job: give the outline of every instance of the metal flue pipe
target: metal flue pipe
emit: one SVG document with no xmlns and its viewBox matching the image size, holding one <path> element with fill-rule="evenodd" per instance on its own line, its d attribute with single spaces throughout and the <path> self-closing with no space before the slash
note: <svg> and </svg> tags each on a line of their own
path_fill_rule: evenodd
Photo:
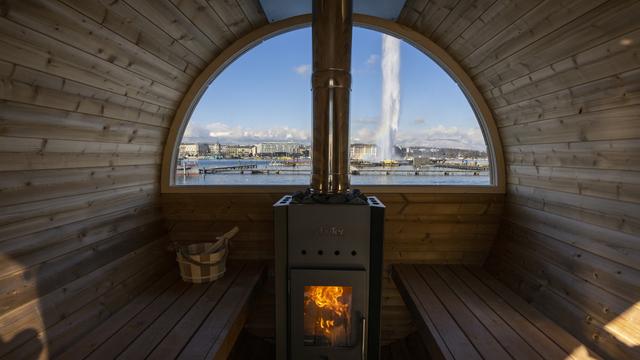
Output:
<svg viewBox="0 0 640 360">
<path fill-rule="evenodd" d="M 312 79 L 313 101 L 313 128 L 311 189 L 315 192 L 326 193 L 346 193 L 349 189 L 349 100 L 351 88 L 351 66 L 352 18 L 353 7 L 352 0 L 313 0 L 312 36 L 313 40 L 313 72 Z"/>
</svg>

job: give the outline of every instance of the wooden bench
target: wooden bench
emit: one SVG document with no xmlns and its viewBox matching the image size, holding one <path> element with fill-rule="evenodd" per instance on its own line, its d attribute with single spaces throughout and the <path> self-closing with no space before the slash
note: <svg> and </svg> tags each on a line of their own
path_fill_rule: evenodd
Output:
<svg viewBox="0 0 640 360">
<path fill-rule="evenodd" d="M 176 269 L 167 274 L 148 288 L 60 356 L 64 359 L 111 359 L 115 358 L 128 359 L 226 359 L 234 344 L 246 320 L 250 301 L 257 286 L 264 276 L 265 268 L 262 263 L 249 262 L 247 263 L 229 263 L 224 277 L 212 283 L 200 284 L 189 284 L 181 280 Z"/>
<path fill-rule="evenodd" d="M 544 316 L 506 287 L 479 267 L 434 265 L 393 265 L 392 276 L 406 303 L 418 323 L 425 344 L 433 358 L 440 359 L 578 359 L 601 358 L 575 338 L 556 324 Z"/>
</svg>

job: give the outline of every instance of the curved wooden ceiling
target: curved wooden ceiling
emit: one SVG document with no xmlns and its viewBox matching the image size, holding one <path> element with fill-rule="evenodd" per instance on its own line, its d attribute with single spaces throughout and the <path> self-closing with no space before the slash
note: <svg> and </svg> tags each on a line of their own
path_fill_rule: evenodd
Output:
<svg viewBox="0 0 640 360">
<path fill-rule="evenodd" d="M 0 314 L 5 325 L 20 321 L 40 331 L 49 326 L 70 326 L 58 321 L 87 303 L 89 297 L 65 298 L 66 283 L 88 281 L 87 275 L 99 266 L 113 266 L 143 255 L 131 252 L 132 244 L 158 250 L 164 246 L 151 235 L 161 218 L 157 208 L 160 156 L 172 115 L 185 90 L 208 63 L 236 38 L 267 23 L 257 0 L 88 0 L 31 1 L 12 0 L 0 2 L 0 88 L 0 251 L 2 255 Z M 472 77 L 490 105 L 498 122 L 508 166 L 508 204 L 500 243 L 488 265 L 542 310 L 601 352 L 620 359 L 637 353 L 621 340 L 633 336 L 632 325 L 622 314 L 639 301 L 640 253 L 637 240 L 640 235 L 640 125 L 640 64 L 638 60 L 640 3 L 634 0 L 458 0 L 409 0 L 397 21 L 424 34 L 449 52 Z M 51 331 L 50 352 L 65 346 L 69 333 Z M 102 260 L 96 264 L 81 261 L 90 244 L 104 244 L 96 249 Z M 37 288 L 27 275 L 36 273 L 48 282 L 45 288 Z M 33 313 L 49 311 L 56 319 L 38 320 Z M 133 274 L 149 263 L 141 261 L 125 268 Z M 100 322 L 101 312 L 78 314 Z M 619 318 L 617 330 L 606 326 Z M 0 331 L 10 337 L 14 327 Z M 55 265 L 41 265 L 56 258 Z M 545 269 L 537 273 L 532 264 Z"/>
</svg>

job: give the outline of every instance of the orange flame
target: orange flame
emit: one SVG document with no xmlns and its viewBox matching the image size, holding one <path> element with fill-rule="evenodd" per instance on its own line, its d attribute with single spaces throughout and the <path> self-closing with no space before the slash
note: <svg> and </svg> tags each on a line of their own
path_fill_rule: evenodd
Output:
<svg viewBox="0 0 640 360">
<path fill-rule="evenodd" d="M 349 317 L 349 304 L 343 303 L 341 300 L 344 292 L 344 288 L 339 286 L 310 286 L 305 289 L 309 291 L 306 294 L 308 298 L 305 305 L 312 303 L 319 308 L 333 313 L 333 317 Z M 332 319 L 326 319 L 321 316 L 319 316 L 317 324 L 323 331 L 325 334 L 330 335 L 333 329 L 336 325 L 336 321 Z"/>
</svg>

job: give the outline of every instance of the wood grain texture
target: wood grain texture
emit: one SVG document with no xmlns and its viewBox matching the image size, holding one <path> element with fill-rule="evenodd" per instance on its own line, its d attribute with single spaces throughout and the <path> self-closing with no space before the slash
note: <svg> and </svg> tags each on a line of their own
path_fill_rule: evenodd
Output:
<svg viewBox="0 0 640 360">
<path fill-rule="evenodd" d="M 12 1 L 0 3 L 0 253 L 2 297 L 8 299 L 13 291 L 22 300 L 3 303 L 1 348 L 16 357 L 54 355 L 121 307 L 170 264 L 163 258 L 165 241 L 156 230 L 161 217 L 159 195 L 160 157 L 178 105 L 203 70 L 240 38 L 268 24 L 257 0 L 220 1 L 192 0 L 102 0 Z M 500 227 L 500 240 L 486 267 L 541 311 L 604 356 L 612 358 L 637 358 L 637 333 L 630 319 L 637 320 L 637 273 L 640 260 L 638 207 L 640 187 L 640 67 L 638 59 L 640 5 L 632 0 L 515 0 L 473 1 L 408 0 L 397 22 L 434 43 L 458 64 L 491 109 L 503 144 L 508 195 L 505 216 L 501 194 L 380 194 L 388 208 L 385 251 L 386 262 L 483 263 Z M 243 231 L 233 244 L 232 257 L 272 259 L 271 205 L 282 193 L 256 194 L 170 194 L 161 200 L 174 241 L 214 235 L 238 223 Z M 411 319 L 390 277 L 384 280 L 383 338 L 398 339 L 414 331 Z M 138 251 L 150 250 L 160 258 L 148 259 Z M 107 254 L 108 264 L 97 261 L 98 254 Z"/>
<path fill-rule="evenodd" d="M 456 2 L 409 0 L 398 21 L 429 37 L 450 53 L 471 76 L 490 106 L 500 129 L 507 169 L 507 204 L 501 224 L 500 240 L 495 246 L 486 267 L 548 316 L 603 356 L 622 359 L 638 357 L 638 330 L 632 322 L 640 318 L 637 265 L 640 261 L 639 221 L 640 137 L 640 117 L 637 111 L 640 83 L 638 53 L 640 4 L 636 1 L 495 1 L 489 3 L 463 0 Z M 463 9 L 465 14 L 476 14 L 474 19 L 461 15 Z"/>
<path fill-rule="evenodd" d="M 602 359 L 575 338 L 545 317 L 479 267 L 454 265 L 419 265 L 399 264 L 393 266 L 393 277 L 412 311 L 414 317 L 433 342 L 429 352 L 436 358 L 454 359 L 569 359 Z"/>
<path fill-rule="evenodd" d="M 166 230 L 159 207 L 159 187 L 161 155 L 169 126 L 178 103 L 197 75 L 232 41 L 266 22 L 257 2 L 160 1 L 8 0 L 0 5 L 0 358 L 49 358 L 57 355 L 119 310 L 174 264 L 167 247 Z"/>
<path fill-rule="evenodd" d="M 503 205 L 503 195 L 495 194 L 379 194 L 379 198 L 386 206 L 384 254 L 385 268 L 383 284 L 383 319 L 382 332 L 385 343 L 405 337 L 414 330 L 410 317 L 389 275 L 389 264 L 397 263 L 483 264 L 497 232 Z M 166 218 L 171 240 L 182 243 L 203 241 L 212 239 L 235 226 L 239 226 L 240 232 L 230 243 L 230 259 L 258 259 L 273 260 L 273 204 L 282 197 L 282 193 L 236 194 L 207 194 L 162 194 L 162 211 Z"/>
</svg>

